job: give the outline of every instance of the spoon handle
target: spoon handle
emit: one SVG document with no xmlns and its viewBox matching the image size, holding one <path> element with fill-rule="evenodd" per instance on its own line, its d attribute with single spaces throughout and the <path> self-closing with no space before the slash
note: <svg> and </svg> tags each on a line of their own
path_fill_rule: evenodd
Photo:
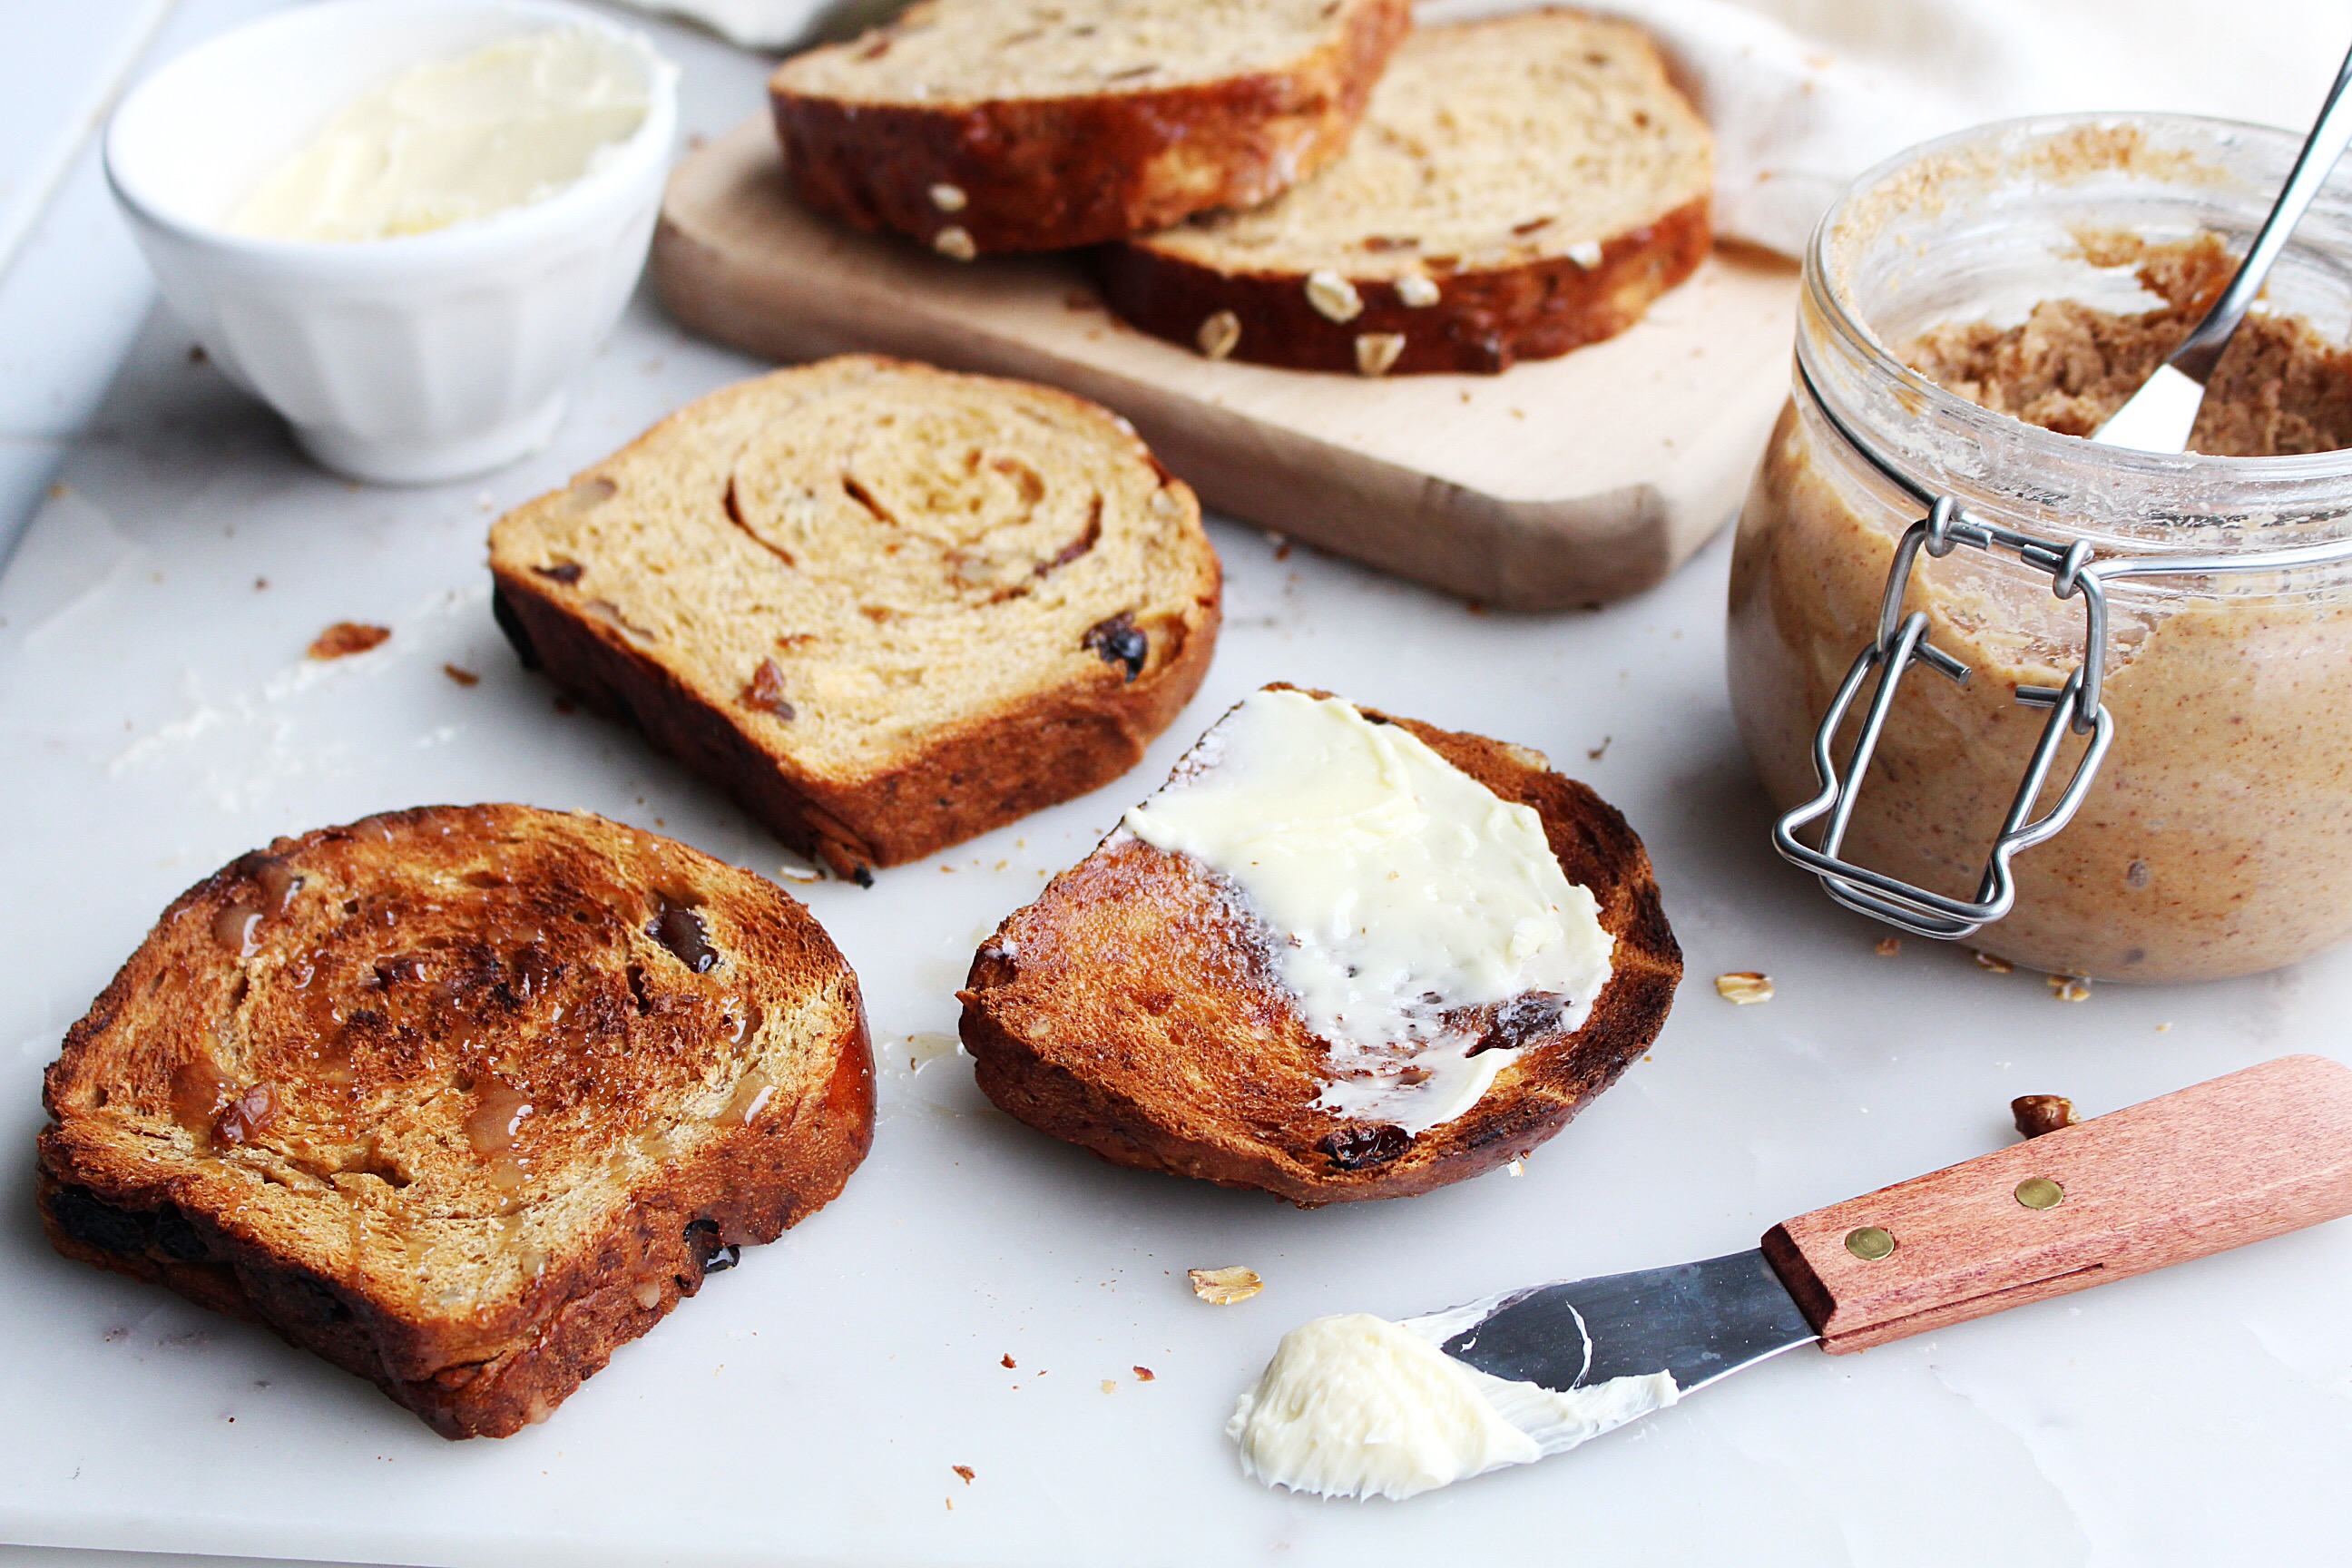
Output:
<svg viewBox="0 0 2352 1568">
<path fill-rule="evenodd" d="M 2201 385 L 2206 383 L 2233 334 L 2259 294 L 2273 265 L 2352 138 L 2352 55 L 2347 52 L 2319 115 L 2280 196 L 2234 278 L 2198 325 L 2166 361 Z"/>
</svg>

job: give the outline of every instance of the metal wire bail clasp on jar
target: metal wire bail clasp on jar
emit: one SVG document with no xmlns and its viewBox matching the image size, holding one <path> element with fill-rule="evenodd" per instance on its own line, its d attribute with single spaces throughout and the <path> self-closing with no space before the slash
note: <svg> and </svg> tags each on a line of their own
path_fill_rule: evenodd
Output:
<svg viewBox="0 0 2352 1568">
<path fill-rule="evenodd" d="M 2058 834 L 2077 813 L 2115 738 L 2115 721 L 2101 700 L 2108 641 L 2106 579 L 2263 574 L 2352 563 L 2352 540 L 2244 554 L 2174 557 L 2158 561 L 2095 560 L 2087 539 L 2061 543 L 1972 518 L 1949 495 L 1934 498 L 1927 515 L 1909 527 L 1899 542 L 1881 603 L 1877 639 L 1860 653 L 1814 732 L 1812 755 L 1821 794 L 1780 816 L 1772 834 L 1781 856 L 1818 874 L 1828 895 L 1840 903 L 1923 937 L 1948 940 L 1969 937 L 2010 913 L 2016 898 L 2011 857 Z M 1960 684 L 1971 678 L 1969 665 L 1927 640 L 1929 616 L 1902 611 L 1919 552 L 1939 560 L 1961 546 L 2012 553 L 2022 565 L 2048 574 L 2055 598 L 2083 600 L 2082 661 L 2059 688 L 2019 686 L 2013 695 L 2020 705 L 2048 710 L 2048 716 L 1989 855 L 1973 900 L 1952 898 L 1839 858 L 1839 850 L 1901 679 L 1916 661 Z M 2034 814 L 2068 731 L 2089 738 L 2057 800 L 2038 816 Z M 1880 677 L 1843 766 L 1833 763 L 1835 738 L 1873 672 Z M 1825 816 L 1829 819 L 1818 848 L 1804 844 L 1798 832 Z M 1897 482 L 1910 487 L 1831 416 L 1842 434 Z"/>
<path fill-rule="evenodd" d="M 1830 212 L 1807 255 L 1791 396 L 1742 511 L 1732 566 L 1727 670 L 1736 721 L 1776 811 L 1773 843 L 1840 904 L 1904 930 L 2065 974 L 2167 981 L 2251 973 L 2296 960 L 2352 932 L 2352 176 L 2330 185 L 2273 281 L 2263 341 L 2284 385 L 2221 408 L 2243 428 L 2204 430 L 2200 451 L 2173 457 L 2126 451 L 2078 438 L 2132 374 L 2134 353 L 2260 220 L 2295 146 L 2284 133 L 2167 116 L 2081 116 L 1990 126 L 1920 148 L 1863 177 Z M 2065 379 L 2087 365 L 2109 379 L 2083 395 Z"/>
<path fill-rule="evenodd" d="M 2009 913 L 2016 899 L 2011 857 L 2062 830 L 2079 807 L 2112 742 L 2115 721 L 2099 700 L 2105 639 L 2105 603 L 2098 579 L 2084 576 L 2087 541 L 2063 546 L 1966 517 L 1952 497 L 1937 498 L 1928 515 L 1907 530 L 1899 544 L 1882 603 L 1878 639 L 1859 655 L 1815 732 L 1813 750 L 1821 794 L 1780 817 L 1774 826 L 1774 844 L 1783 857 L 1821 875 L 1824 889 L 1836 901 L 1920 936 L 1949 940 L 1969 936 Z M 1939 559 L 1961 545 L 2013 551 L 2022 563 L 2050 572 L 2057 598 L 2083 597 L 2085 619 L 2084 660 L 2061 688 L 2020 687 L 2017 701 L 2051 711 L 1990 854 L 1974 900 L 1955 899 L 1842 859 L 1838 853 L 1901 678 L 1916 660 L 1958 683 L 1969 680 L 1969 666 L 1926 640 L 1930 619 L 1924 610 L 1903 616 L 1902 606 L 1919 551 Z M 2039 816 L 2032 816 L 2067 731 L 2091 737 L 2058 801 Z M 1832 764 L 1834 739 L 1872 672 L 1880 674 L 1869 710 L 1843 769 Z M 1826 814 L 1829 820 L 1818 849 L 1805 845 L 1797 833 Z"/>
</svg>

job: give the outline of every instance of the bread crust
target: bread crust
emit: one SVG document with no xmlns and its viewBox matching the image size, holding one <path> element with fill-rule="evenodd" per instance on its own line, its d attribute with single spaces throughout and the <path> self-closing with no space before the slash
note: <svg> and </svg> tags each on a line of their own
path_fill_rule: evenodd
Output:
<svg viewBox="0 0 2352 1568">
<path fill-rule="evenodd" d="M 1409 0 L 1364 0 L 1350 6 L 1340 37 L 1280 69 L 1160 89 L 929 105 L 862 102 L 796 90 L 790 59 L 771 79 L 772 109 L 795 191 L 805 204 L 865 230 L 898 232 L 932 245 L 950 227 L 967 237 L 973 254 L 1076 247 L 1162 227 L 1210 207 L 1255 205 L 1343 152 L 1387 60 L 1411 26 Z M 930 194 L 940 184 L 964 193 L 964 205 L 943 212 Z M 866 47 L 866 39 L 831 48 Z"/>
<path fill-rule="evenodd" d="M 1596 895 L 1601 926 L 1616 940 L 1611 976 L 1580 1030 L 1524 1047 L 1470 1111 L 1423 1133 L 1389 1162 L 1344 1170 L 1318 1142 L 1346 1123 L 1311 1106 L 1321 1086 L 1316 1047 L 1267 961 L 1237 950 L 1220 888 L 1193 862 L 1118 834 L 1055 880 L 1036 903 L 1009 918 L 975 958 L 962 999 L 961 1033 L 983 1093 L 1014 1118 L 1117 1163 L 1268 1192 L 1301 1206 L 1413 1195 L 1495 1169 L 1553 1136 L 1648 1047 L 1665 1020 L 1683 965 L 1644 848 L 1622 816 L 1586 786 L 1549 771 L 1524 749 L 1365 710 L 1367 719 L 1401 725 L 1501 797 L 1535 808 L 1565 875 Z M 1179 1057 L 1189 1091 L 1173 1095 L 1138 1065 Z M 1276 1042 L 1244 1062 L 1235 1043 L 1253 1037 Z"/>
<path fill-rule="evenodd" d="M 1294 370 L 1361 373 L 1359 339 L 1394 334 L 1404 347 L 1384 374 L 1500 374 L 1520 361 L 1553 358 L 1625 331 L 1665 291 L 1689 278 L 1714 244 L 1709 203 L 1704 197 L 1675 208 L 1655 222 L 1603 241 L 1599 263 L 1590 268 L 1562 255 L 1506 268 L 1438 274 L 1439 302 L 1417 308 L 1407 306 L 1391 280 L 1353 280 L 1364 310 L 1344 324 L 1318 313 L 1306 292 L 1306 276 L 1290 272 L 1226 273 L 1139 242 L 1107 247 L 1097 254 L 1097 268 L 1106 301 L 1120 318 L 1152 335 L 1197 349 L 1205 321 L 1229 310 L 1240 324 L 1230 358 Z"/>
<path fill-rule="evenodd" d="M 1213 599 L 1191 625 L 1181 625 L 1165 661 L 1129 682 L 1109 667 L 1085 683 L 1047 692 L 1009 710 L 980 715 L 928 741 L 919 754 L 889 771 L 845 785 L 813 777 L 782 751 L 768 748 L 730 712 L 709 706 L 671 670 L 602 621 L 581 614 L 528 573 L 493 565 L 499 617 L 522 658 L 602 714 L 633 723 L 656 746 L 719 786 L 786 845 L 845 878 L 864 879 L 874 869 L 912 861 L 1109 783 L 1132 769 L 1199 689 L 1213 656 L 1222 613 Z"/>
<path fill-rule="evenodd" d="M 236 1162 L 244 1153 L 138 1111 L 175 1094 L 175 1054 L 221 994 L 268 995 L 269 981 L 250 977 L 209 941 L 224 915 L 252 904 L 257 868 L 270 862 L 319 877 L 322 847 L 343 856 L 354 837 L 540 831 L 551 814 L 499 806 L 417 808 L 283 840 L 236 862 L 177 899 L 67 1038 L 44 1083 L 49 1122 L 37 1138 L 37 1200 L 49 1241 L 63 1256 L 171 1289 L 200 1305 L 257 1323 L 378 1386 L 446 1437 L 504 1436 L 543 1419 L 586 1378 L 734 1259 L 730 1248 L 769 1241 L 836 1196 L 872 1143 L 874 1084 L 866 1019 L 854 978 L 813 919 L 782 890 L 674 844 L 589 816 L 571 819 L 587 844 L 622 835 L 666 845 L 667 857 L 731 900 L 748 894 L 739 928 L 766 959 L 809 966 L 808 982 L 835 988 L 829 1035 L 797 1043 L 824 1068 L 814 1083 L 777 1087 L 775 1101 L 732 1125 L 696 1124 L 693 1137 L 632 1182 L 591 1233 L 565 1235 L 526 1287 L 454 1310 L 390 1290 L 360 1260 L 363 1225 L 349 1189 L 312 1183 L 307 1212 Z M 320 1247 L 315 1220 L 340 1189 L 352 1207 L 346 1257 Z M 614 1106 L 613 1115 L 661 1115 L 662 1106 Z M 428 924 L 434 912 L 410 905 L 409 920 Z M 380 1080 L 362 1071 L 358 1092 Z"/>
<path fill-rule="evenodd" d="M 893 765 L 845 782 L 814 773 L 737 701 L 715 701 L 595 608 L 593 586 L 547 577 L 493 531 L 494 612 L 520 657 L 600 712 L 635 723 L 654 744 L 719 786 L 783 842 L 844 877 L 866 879 L 871 868 L 908 863 L 1100 786 L 1129 772 L 1198 690 L 1212 660 L 1221 624 L 1222 568 L 1200 527 L 1198 499 L 1134 443 L 1178 508 L 1194 585 L 1178 605 L 1148 606 L 1149 649 L 1140 670 L 1098 656 L 1081 659 L 1076 673 L 1018 700 L 968 713 L 929 734 Z M 1024 386 L 1024 395 L 1063 405 L 1108 426 L 1111 416 L 1087 401 L 1052 388 Z M 942 377 L 950 374 L 868 356 L 846 356 L 856 363 Z"/>
</svg>

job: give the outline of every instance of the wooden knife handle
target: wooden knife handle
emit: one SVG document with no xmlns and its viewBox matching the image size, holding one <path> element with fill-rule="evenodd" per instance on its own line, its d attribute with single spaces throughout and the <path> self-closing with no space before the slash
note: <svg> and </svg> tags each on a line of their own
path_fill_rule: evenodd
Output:
<svg viewBox="0 0 2352 1568">
<path fill-rule="evenodd" d="M 2279 1058 L 1782 1223 L 1764 1237 L 1763 1251 L 1831 1352 L 1846 1352 L 2241 1246 L 2352 1213 L 2352 1068 L 2313 1055 Z"/>
</svg>

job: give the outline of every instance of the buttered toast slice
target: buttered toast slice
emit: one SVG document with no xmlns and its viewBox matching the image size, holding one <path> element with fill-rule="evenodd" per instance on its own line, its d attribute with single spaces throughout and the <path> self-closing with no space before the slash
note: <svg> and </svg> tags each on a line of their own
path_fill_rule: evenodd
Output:
<svg viewBox="0 0 2352 1568">
<path fill-rule="evenodd" d="M 1212 356 L 1299 369 L 1383 374 L 1502 371 L 1518 360 L 1551 357 L 1625 330 L 1657 296 L 1692 273 L 1711 248 L 1712 138 L 1703 120 L 1673 86 L 1649 37 L 1628 24 L 1552 8 L 1419 29 L 1400 48 L 1346 154 L 1284 195 L 1255 209 L 1221 212 L 1106 249 L 1101 263 L 1107 301 L 1131 324 Z"/>
<path fill-rule="evenodd" d="M 503 517 L 491 531 L 490 556 L 500 620 L 524 658 L 603 710 L 633 719 L 654 742 L 726 789 L 786 842 L 849 876 L 917 858 L 1105 784 L 1131 768 L 1200 685 L 1219 627 L 1220 573 L 1192 491 L 1162 468 L 1129 426 L 1095 405 L 1048 388 L 857 355 L 773 373 L 705 396 L 555 492 Z"/>
<path fill-rule="evenodd" d="M 1115 1163 L 1268 1191 L 1302 1205 L 1407 1195 L 1482 1173 L 1545 1142 L 1645 1049 L 1664 1023 L 1682 965 L 1643 846 L 1615 810 L 1525 749 L 1359 709 L 1324 695 L 1276 687 L 1253 694 L 1205 736 L 1160 792 L 979 949 L 964 992 L 961 1032 L 984 1093 L 1013 1116 Z"/>
<path fill-rule="evenodd" d="M 803 202 L 861 227 L 905 233 L 950 257 L 1082 246 L 1163 226 L 1205 208 L 1260 203 L 1330 160 L 1345 147 L 1373 85 L 1409 24 L 1409 0 L 923 0 L 884 28 L 787 59 L 771 79 L 772 102 L 789 174 Z"/>
<path fill-rule="evenodd" d="M 671 841 L 590 816 L 487 805 L 402 811 L 285 839 L 240 858 L 178 899 L 68 1037 L 44 1089 L 50 1121 L 38 1139 L 37 1197 L 50 1240 L 66 1256 L 170 1288 L 205 1306 L 252 1320 L 382 1388 L 446 1436 L 505 1436 L 540 1419 L 749 1244 L 768 1242 L 835 1196 L 871 1143 L 873 1074 L 856 978 L 807 910 L 774 885 Z"/>
</svg>

